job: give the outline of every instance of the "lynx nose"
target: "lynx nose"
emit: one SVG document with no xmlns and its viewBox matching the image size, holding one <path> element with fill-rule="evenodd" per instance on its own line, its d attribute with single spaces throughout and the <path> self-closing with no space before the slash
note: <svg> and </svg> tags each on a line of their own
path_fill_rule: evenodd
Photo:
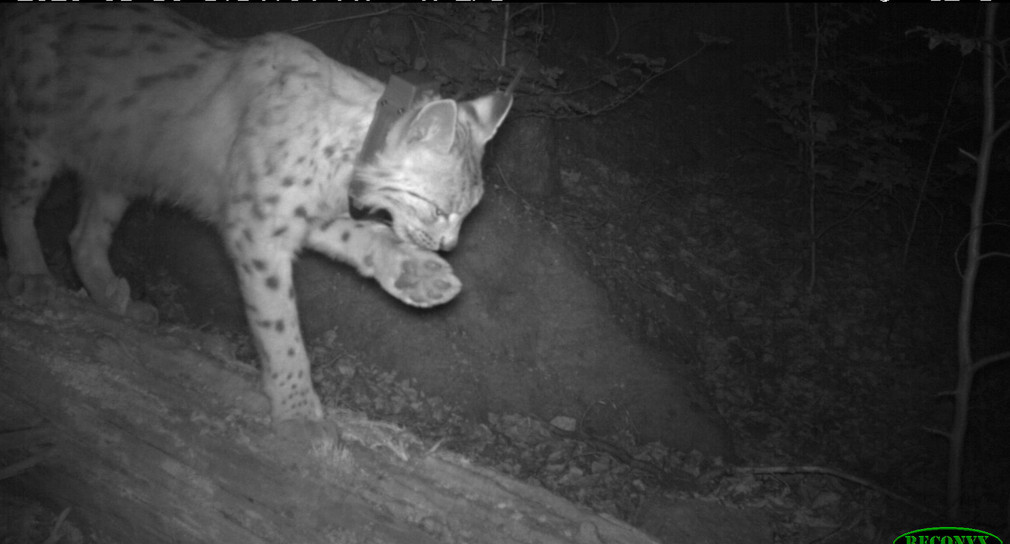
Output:
<svg viewBox="0 0 1010 544">
<path fill-rule="evenodd" d="M 457 213 L 451 213 L 447 215 L 439 218 L 440 228 L 442 233 L 439 239 L 439 246 L 441 251 L 450 251 L 456 247 L 461 223 L 463 216 Z"/>
<path fill-rule="evenodd" d="M 440 251 L 450 251 L 456 247 L 458 239 L 456 235 L 452 234 L 446 234 L 441 237 L 440 243 Z"/>
</svg>

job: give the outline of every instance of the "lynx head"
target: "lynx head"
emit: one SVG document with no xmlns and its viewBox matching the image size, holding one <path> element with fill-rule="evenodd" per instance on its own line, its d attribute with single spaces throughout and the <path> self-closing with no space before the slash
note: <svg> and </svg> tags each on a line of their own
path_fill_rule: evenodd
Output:
<svg viewBox="0 0 1010 544">
<path fill-rule="evenodd" d="M 358 165 L 349 190 L 349 198 L 352 209 L 389 213 L 395 234 L 401 239 L 430 250 L 450 250 L 455 247 L 462 221 L 481 199 L 484 190 L 480 167 L 485 145 L 495 134 L 511 107 L 513 100 L 512 92 L 496 92 L 465 103 L 447 99 L 432 99 L 421 103 L 403 114 L 391 127 L 381 147 L 367 163 Z"/>
</svg>

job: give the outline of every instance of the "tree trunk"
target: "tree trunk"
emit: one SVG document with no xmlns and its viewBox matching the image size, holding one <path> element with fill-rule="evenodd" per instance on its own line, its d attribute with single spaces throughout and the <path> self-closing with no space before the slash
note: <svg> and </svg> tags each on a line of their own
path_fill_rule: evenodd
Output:
<svg viewBox="0 0 1010 544">
<path fill-rule="evenodd" d="M 22 429 L 37 421 L 46 421 L 53 446 L 51 455 L 13 479 L 21 489 L 63 507 L 71 506 L 71 519 L 95 532 L 99 542 L 122 543 L 413 543 L 646 543 L 655 541 L 624 523 L 595 515 L 545 491 L 475 466 L 450 453 L 430 453 L 423 444 L 396 427 L 349 414 L 331 415 L 319 426 L 288 425 L 288 432 L 276 433 L 269 424 L 267 399 L 259 393 L 257 374 L 243 365 L 226 363 L 207 355 L 226 351 L 227 344 L 189 330 L 138 326 L 102 312 L 84 298 L 61 293 L 44 308 L 17 308 L 8 298 L 0 300 L 0 429 Z M 0 469 L 24 458 L 24 451 L 0 451 Z"/>
</svg>

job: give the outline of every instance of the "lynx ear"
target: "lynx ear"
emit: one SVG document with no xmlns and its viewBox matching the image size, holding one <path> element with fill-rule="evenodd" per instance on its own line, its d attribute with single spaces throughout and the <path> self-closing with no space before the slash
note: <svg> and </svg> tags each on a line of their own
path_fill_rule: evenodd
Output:
<svg viewBox="0 0 1010 544">
<path fill-rule="evenodd" d="M 497 91 L 467 103 L 471 110 L 475 120 L 473 131 L 473 137 L 478 145 L 483 145 L 493 137 L 508 113 L 513 103 L 513 93 Z"/>
<path fill-rule="evenodd" d="M 406 143 L 411 144 L 416 143 L 434 148 L 437 151 L 444 153 L 450 150 L 454 142 L 457 112 L 457 104 L 451 100 L 437 100 L 424 106 L 410 124 L 406 133 Z"/>
</svg>

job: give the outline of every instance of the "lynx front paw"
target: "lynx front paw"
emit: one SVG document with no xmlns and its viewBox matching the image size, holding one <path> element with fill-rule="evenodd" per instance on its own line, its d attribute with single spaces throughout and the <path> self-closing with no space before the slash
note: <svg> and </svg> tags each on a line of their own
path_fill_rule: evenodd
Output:
<svg viewBox="0 0 1010 544">
<path fill-rule="evenodd" d="M 401 245 L 387 268 L 376 271 L 376 278 L 386 291 L 408 305 L 419 307 L 429 307 L 445 303 L 455 297 L 461 289 L 461 281 L 453 274 L 451 266 L 436 254 L 413 246 Z"/>
<path fill-rule="evenodd" d="M 16 303 L 32 306 L 37 306 L 46 303 L 54 289 L 58 288 L 54 279 L 47 274 L 26 274 L 12 273 L 6 283 L 7 292 L 13 298 Z"/>
<path fill-rule="evenodd" d="M 141 323 L 152 325 L 157 325 L 159 318 L 158 310 L 152 305 L 147 303 L 130 300 L 126 308 L 125 316 Z"/>
<path fill-rule="evenodd" d="M 92 299 L 101 306 L 118 314 L 143 323 L 156 324 L 158 320 L 158 313 L 155 307 L 147 303 L 131 300 L 129 283 L 123 278 L 115 278 L 115 280 L 106 284 L 104 289 L 100 288 L 90 292 Z"/>
</svg>

